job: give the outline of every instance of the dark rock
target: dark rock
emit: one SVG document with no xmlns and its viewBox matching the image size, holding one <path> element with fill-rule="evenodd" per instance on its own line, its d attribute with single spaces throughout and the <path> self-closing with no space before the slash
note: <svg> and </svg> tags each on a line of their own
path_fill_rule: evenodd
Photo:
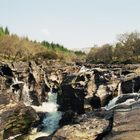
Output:
<svg viewBox="0 0 140 140">
<path fill-rule="evenodd" d="M 10 67 L 6 64 L 4 64 L 4 65 L 0 67 L 0 72 L 1 74 L 0 75 L 11 77 L 13 77 L 13 73 Z"/>
<path fill-rule="evenodd" d="M 73 123 L 73 119 L 75 115 L 75 114 L 72 110 L 68 110 L 67 112 L 66 110 L 62 116 L 62 119 L 60 120 L 59 125 L 61 126 Z"/>
<path fill-rule="evenodd" d="M 34 91 L 29 91 L 29 95 L 32 101 L 32 105 L 40 106 L 38 105 L 40 105 L 40 101 L 39 101 L 37 92 L 33 90 Z"/>
<path fill-rule="evenodd" d="M 91 100 L 90 103 L 93 109 L 97 109 L 101 107 L 101 101 L 99 97 L 95 95 L 94 95 Z"/>
<path fill-rule="evenodd" d="M 134 93 L 135 94 L 131 93 L 130 94 L 126 94 L 125 96 L 125 94 L 120 96 L 116 102 L 116 104 L 122 103 L 129 99 L 135 99 L 136 100 L 140 98 L 140 93 L 139 95 Z"/>
<path fill-rule="evenodd" d="M 123 70 L 121 74 L 123 75 L 127 75 L 132 73 L 132 71 L 126 70 L 125 71 Z"/>
<path fill-rule="evenodd" d="M 124 82 L 123 80 L 121 86 L 122 91 L 124 94 L 129 93 L 135 92 L 139 92 L 140 88 L 140 76 L 135 77 L 135 75 L 127 78 L 126 77 Z"/>
<path fill-rule="evenodd" d="M 100 85 L 105 84 L 108 82 L 108 79 L 105 78 L 104 74 L 106 71 L 105 69 L 105 71 L 101 69 L 94 69 L 95 79 L 95 83 L 97 87 L 97 89 Z"/>
<path fill-rule="evenodd" d="M 84 113 L 84 100 L 85 94 L 84 89 L 79 87 L 80 88 L 76 87 L 78 88 L 73 88 L 71 84 L 66 83 L 61 86 L 62 92 L 62 93 L 57 95 L 60 97 L 58 97 L 60 100 L 58 102 L 60 105 L 61 110 L 66 111 L 70 109 L 70 110 L 74 110 L 73 111 L 78 113 L 79 114 Z"/>
<path fill-rule="evenodd" d="M 28 82 L 30 85 L 34 85 L 35 86 L 36 81 L 32 73 L 29 73 L 28 78 Z"/>
<path fill-rule="evenodd" d="M 13 82 L 12 78 L 7 77 L 5 80 L 5 84 L 6 88 L 7 88 L 11 87 L 9 86 L 12 85 Z"/>
<path fill-rule="evenodd" d="M 45 83 L 45 81 L 42 85 L 42 89 L 41 93 L 40 97 L 41 95 L 40 99 L 42 103 L 43 102 L 47 101 L 48 97 L 48 93 L 50 90 L 50 89 Z"/>
</svg>

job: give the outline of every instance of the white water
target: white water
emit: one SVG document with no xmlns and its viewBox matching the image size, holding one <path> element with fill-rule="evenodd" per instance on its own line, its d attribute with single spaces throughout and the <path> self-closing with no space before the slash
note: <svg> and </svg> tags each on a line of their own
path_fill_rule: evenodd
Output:
<svg viewBox="0 0 140 140">
<path fill-rule="evenodd" d="M 12 84 L 10 87 L 11 91 L 14 92 L 15 96 L 16 95 L 14 100 L 17 101 L 19 101 L 21 92 L 23 90 L 19 89 L 15 90 L 13 86 L 18 85 L 19 85 L 19 86 L 24 84 L 24 82 L 23 81 L 19 81 L 17 77 L 13 78 L 12 79 L 13 83 Z"/>
<path fill-rule="evenodd" d="M 114 98 L 108 103 L 109 104 L 105 106 L 105 109 L 108 110 L 112 109 L 116 104 L 116 102 L 120 96 L 118 96 Z"/>
<path fill-rule="evenodd" d="M 48 95 L 49 97 L 48 102 L 43 102 L 41 106 L 31 106 L 38 112 L 42 112 L 46 113 L 46 117 L 44 118 L 43 123 L 44 129 L 40 132 L 33 133 L 33 134 L 29 136 L 29 138 L 30 140 L 34 140 L 39 137 L 46 136 L 47 136 L 53 133 L 59 126 L 59 123 L 58 125 L 60 118 L 61 120 L 62 112 L 58 111 L 57 112 L 58 106 L 57 102 L 56 104 L 57 99 L 57 95 L 58 94 L 49 92 Z"/>
<path fill-rule="evenodd" d="M 118 96 L 122 94 L 121 83 L 121 81 L 118 85 Z"/>
<path fill-rule="evenodd" d="M 119 98 L 121 98 L 122 93 L 121 86 L 121 81 L 118 86 L 118 96 L 112 99 L 108 104 L 108 105 L 105 106 L 105 109 L 108 110 L 112 109 L 114 106 L 115 108 L 116 102 Z"/>
<path fill-rule="evenodd" d="M 125 95 L 126 94 L 122 95 L 124 94 L 120 95 L 119 95 L 111 100 L 107 106 L 105 106 L 105 109 L 108 110 L 112 109 L 116 107 L 121 109 L 122 108 L 128 107 L 128 108 L 132 106 L 133 104 L 138 103 L 139 103 L 140 100 L 140 93 L 132 93 Z M 116 104 L 116 103 L 119 99 L 124 97 L 125 96 L 129 96 L 133 98 L 125 98 L 127 99 L 123 102 Z M 139 104 L 138 105 L 134 105 L 134 107 L 137 106 L 139 106 Z M 132 95 L 133 95 L 135 96 L 133 96 Z"/>
<path fill-rule="evenodd" d="M 47 136 L 53 133 L 59 126 L 59 122 L 61 118 L 62 114 L 62 112 L 58 111 L 58 107 L 59 107 L 57 103 L 57 94 L 55 93 L 49 92 L 48 95 L 48 100 L 47 102 L 43 102 L 42 105 L 38 106 L 36 106 L 32 105 L 32 99 L 31 99 L 29 94 L 30 88 L 29 90 L 28 84 L 21 81 L 17 81 L 19 80 L 17 78 L 13 78 L 13 84 L 23 84 L 22 95 L 23 101 L 26 106 L 30 106 L 36 110 L 36 112 L 41 112 L 46 113 L 46 117 L 44 118 L 43 123 L 44 129 L 40 132 L 36 132 L 36 129 L 34 129 L 32 133 L 29 137 L 28 139 L 30 140 L 34 140 L 39 137 L 43 136 Z M 48 82 L 46 80 L 45 83 L 49 86 Z M 12 85 L 11 88 L 12 90 Z"/>
<path fill-rule="evenodd" d="M 22 96 L 24 103 L 26 106 L 31 106 L 32 102 L 32 101 L 29 94 L 29 88 L 27 84 L 25 83 L 23 87 Z"/>
<path fill-rule="evenodd" d="M 16 77 L 12 79 L 15 85 L 16 84 L 24 84 L 24 82 L 23 81 L 19 81 L 17 77 Z"/>
<path fill-rule="evenodd" d="M 83 73 L 88 71 L 89 69 L 84 66 L 82 66 L 79 71 L 79 73 Z"/>
</svg>

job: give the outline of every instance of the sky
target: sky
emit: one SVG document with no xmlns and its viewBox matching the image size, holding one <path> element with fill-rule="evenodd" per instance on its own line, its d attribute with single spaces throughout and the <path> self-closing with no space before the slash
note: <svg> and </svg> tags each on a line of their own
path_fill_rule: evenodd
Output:
<svg viewBox="0 0 140 140">
<path fill-rule="evenodd" d="M 46 40 L 47 41 L 61 44 L 70 49 L 75 48 L 85 48 L 92 47 L 96 44 L 97 45 L 102 45 L 106 43 L 114 43 L 117 39 L 117 35 L 127 32 L 131 32 L 136 30 L 140 32 L 140 0 L 0 0 L 0 26 L 6 26 L 9 28 L 10 32 L 18 34 L 20 36 L 28 36 L 30 39 L 40 41 Z"/>
</svg>

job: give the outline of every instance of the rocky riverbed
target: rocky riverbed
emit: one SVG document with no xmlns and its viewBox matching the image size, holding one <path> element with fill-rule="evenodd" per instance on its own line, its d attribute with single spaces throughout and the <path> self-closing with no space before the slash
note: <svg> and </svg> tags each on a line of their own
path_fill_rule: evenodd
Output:
<svg viewBox="0 0 140 140">
<path fill-rule="evenodd" d="M 140 126 L 139 121 L 140 109 L 140 65 L 91 65 L 75 63 L 71 64 L 63 63 L 59 61 L 47 60 L 35 60 L 37 61 L 23 62 L 24 61 L 9 63 L 0 62 L 0 140 L 50 140 L 111 140 L 121 140 L 138 139 L 140 135 Z"/>
</svg>

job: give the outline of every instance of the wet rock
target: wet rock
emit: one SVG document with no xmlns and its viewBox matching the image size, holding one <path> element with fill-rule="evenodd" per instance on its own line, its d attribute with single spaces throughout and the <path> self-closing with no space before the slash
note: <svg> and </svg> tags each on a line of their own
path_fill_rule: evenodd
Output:
<svg viewBox="0 0 140 140">
<path fill-rule="evenodd" d="M 67 111 L 63 113 L 65 114 L 62 115 L 62 119 L 60 120 L 59 125 L 61 126 L 73 123 L 73 119 L 75 115 L 74 111 L 70 110 Z"/>
<path fill-rule="evenodd" d="M 97 87 L 97 89 L 100 85 L 105 84 L 110 80 L 106 78 L 104 74 L 106 73 L 106 70 L 102 69 L 94 69 L 95 79 L 95 83 Z"/>
<path fill-rule="evenodd" d="M 140 76 L 137 76 L 133 74 L 134 75 L 132 75 L 125 77 L 124 81 L 122 81 L 121 87 L 122 91 L 124 94 L 129 93 L 135 92 L 139 92 L 140 88 Z"/>
<path fill-rule="evenodd" d="M 10 67 L 6 64 L 5 64 L 1 66 L 0 67 L 0 75 L 9 77 L 13 77 L 13 73 Z"/>
<path fill-rule="evenodd" d="M 40 98 L 41 102 L 43 102 L 47 101 L 48 97 L 48 92 L 50 91 L 50 87 L 48 87 L 45 83 L 45 81 L 42 85 L 42 88 Z"/>
<path fill-rule="evenodd" d="M 36 120 L 37 122 L 38 117 L 35 111 L 30 107 L 26 107 L 24 104 L 20 103 L 14 106 L 12 107 L 14 108 L 7 107 L 7 109 L 0 114 L 1 121 L 0 122 L 0 131 L 2 134 L 2 138 L 5 139 L 10 138 L 8 137 L 16 135 L 20 134 L 22 135 L 23 134 L 27 134 L 31 129 L 31 127 Z"/>
<path fill-rule="evenodd" d="M 40 100 L 39 102 L 38 96 L 36 92 L 37 91 L 32 90 L 34 91 L 29 91 L 29 95 L 32 101 L 32 105 L 34 105 L 39 106 L 40 104 Z"/>
<path fill-rule="evenodd" d="M 101 101 L 99 97 L 95 95 L 91 98 L 90 103 L 93 109 L 97 109 L 101 107 Z"/>
<path fill-rule="evenodd" d="M 71 110 L 72 110 L 77 113 L 79 114 L 84 113 L 84 102 L 85 92 L 83 87 L 78 83 L 72 82 L 75 80 L 76 76 L 72 75 L 73 76 L 67 76 L 67 78 L 62 82 L 61 86 L 61 90 L 62 90 L 58 95 L 58 102 L 60 105 L 60 109 L 64 111 Z"/>
</svg>

